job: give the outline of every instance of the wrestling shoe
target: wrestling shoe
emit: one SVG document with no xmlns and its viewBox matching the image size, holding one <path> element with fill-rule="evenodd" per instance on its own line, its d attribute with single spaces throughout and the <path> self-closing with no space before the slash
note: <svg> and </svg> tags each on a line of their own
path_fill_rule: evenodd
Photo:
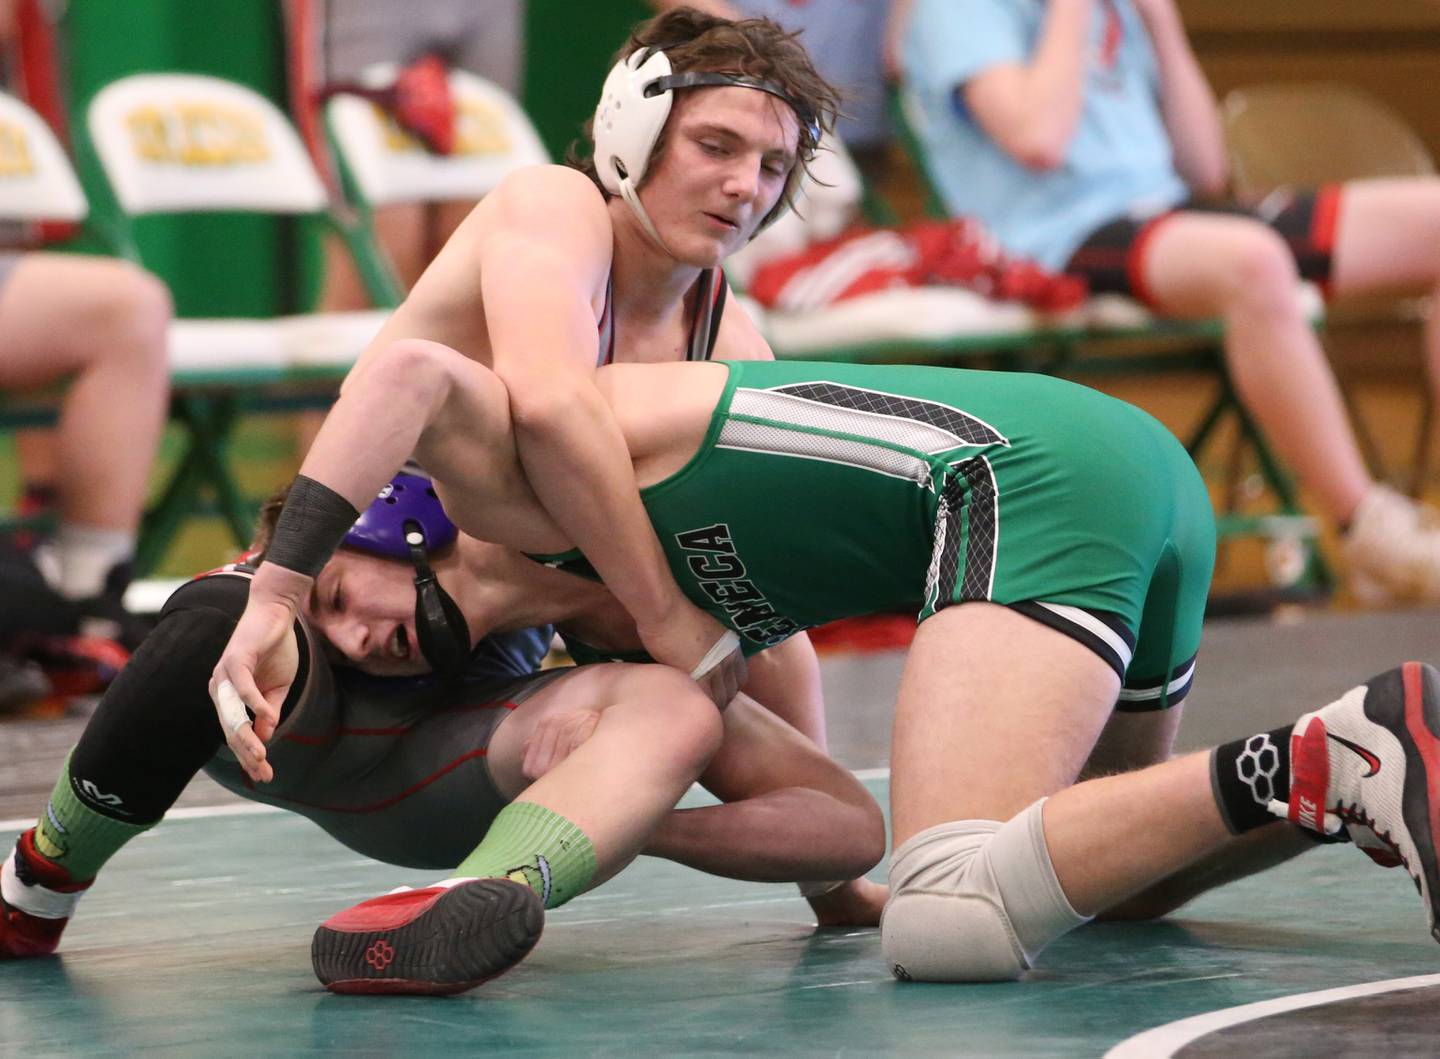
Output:
<svg viewBox="0 0 1440 1059">
<path fill-rule="evenodd" d="M 544 907 L 540 897 L 527 885 L 503 878 L 483 878 L 393 893 L 367 900 L 330 918 L 316 930 L 312 944 L 312 964 L 318 979 L 336 993 L 445 995 L 465 991 L 501 974 L 520 962 L 537 942 L 543 929 Z"/>
<path fill-rule="evenodd" d="M 46 858 L 35 847 L 33 827 L 21 835 L 12 854 L 0 868 L 0 959 L 31 957 L 52 954 L 58 945 L 61 935 L 80 898 L 93 881 L 74 883 L 66 871 Z"/>
<path fill-rule="evenodd" d="M 1322 709 L 1302 716 L 1293 729 L 1291 740 L 1291 783 L 1289 805 L 1272 801 L 1271 810 L 1301 826 L 1332 836 L 1346 829 L 1362 850 L 1383 866 L 1403 866 L 1415 882 L 1425 904 L 1432 935 L 1440 942 L 1440 867 L 1437 863 L 1437 848 L 1440 844 L 1440 671 L 1427 664 L 1408 662 L 1361 685 Z"/>
</svg>

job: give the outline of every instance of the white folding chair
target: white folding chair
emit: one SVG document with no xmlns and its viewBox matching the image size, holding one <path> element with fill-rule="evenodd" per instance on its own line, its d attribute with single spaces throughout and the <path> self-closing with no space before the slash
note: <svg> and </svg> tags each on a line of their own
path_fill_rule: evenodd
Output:
<svg viewBox="0 0 1440 1059">
<path fill-rule="evenodd" d="M 549 163 L 550 159 L 536 130 L 517 101 L 497 85 L 465 71 L 450 71 L 449 86 L 456 105 L 457 134 L 454 150 L 445 156 L 428 151 L 380 107 L 357 95 L 339 93 L 327 103 L 325 115 L 328 131 L 340 164 L 348 199 L 362 209 L 407 203 L 479 200 L 512 171 L 525 166 Z M 398 70 L 393 63 L 367 68 L 361 80 L 366 87 L 382 88 L 392 82 Z"/>
<path fill-rule="evenodd" d="M 212 77 L 187 74 L 136 74 L 111 83 L 94 96 L 87 113 L 87 127 L 104 175 L 118 208 L 117 227 L 128 238 L 132 218 L 147 215 L 233 211 L 320 218 L 343 230 L 353 248 L 365 248 L 365 233 L 342 228 L 330 212 L 326 193 L 290 123 L 272 103 L 248 87 Z M 155 550 L 163 547 L 207 485 L 214 490 L 221 511 L 238 542 L 247 541 L 254 511 L 240 494 L 223 453 L 240 411 L 296 407 L 302 388 L 312 402 L 332 398 L 335 382 L 371 341 L 399 298 L 392 279 L 356 255 L 379 311 L 326 313 L 259 319 L 182 319 L 172 325 L 169 354 L 175 391 L 172 414 L 187 427 L 190 440 L 180 466 L 158 506 L 164 520 L 148 538 Z M 154 552 L 136 558 L 151 562 Z"/>
<path fill-rule="evenodd" d="M 83 221 L 88 215 L 88 203 L 63 148 L 45 121 L 27 105 L 0 92 L 0 219 L 11 221 Z"/>
</svg>

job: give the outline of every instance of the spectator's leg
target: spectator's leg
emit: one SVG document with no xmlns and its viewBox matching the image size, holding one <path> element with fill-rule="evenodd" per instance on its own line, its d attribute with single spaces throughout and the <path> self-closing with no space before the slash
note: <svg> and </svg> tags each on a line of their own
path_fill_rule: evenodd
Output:
<svg viewBox="0 0 1440 1059">
<path fill-rule="evenodd" d="M 168 292 L 159 280 L 131 265 L 116 260 L 36 253 L 19 262 L 0 294 L 0 387 L 11 389 L 43 387 L 71 379 L 63 400 L 57 442 L 62 542 L 67 533 L 80 544 L 73 555 L 62 555 L 61 591 L 74 599 L 98 595 L 112 566 L 127 559 L 143 507 L 147 482 L 164 419 L 168 391 L 166 336 L 172 308 Z"/>
<path fill-rule="evenodd" d="M 1158 311 L 1186 317 L 1220 316 L 1225 323 L 1227 360 L 1231 378 L 1242 402 L 1327 515 L 1345 525 L 1372 483 L 1354 438 L 1336 380 L 1301 305 L 1295 259 L 1282 238 L 1258 221 L 1235 216 L 1180 212 L 1155 227 L 1145 246 L 1140 268 Z"/>
<path fill-rule="evenodd" d="M 1440 305 L 1440 180 L 1434 177 L 1359 181 L 1343 188 L 1333 257 L 1331 287 L 1336 294 L 1388 290 L 1429 294 Z M 1427 363 L 1432 399 L 1440 405 L 1440 313 L 1430 312 L 1426 322 Z"/>
<path fill-rule="evenodd" d="M 16 431 L 15 437 L 16 456 L 23 490 L 20 514 L 38 514 L 53 509 L 58 494 L 57 485 L 59 479 L 57 443 L 54 431 L 48 427 Z"/>
</svg>

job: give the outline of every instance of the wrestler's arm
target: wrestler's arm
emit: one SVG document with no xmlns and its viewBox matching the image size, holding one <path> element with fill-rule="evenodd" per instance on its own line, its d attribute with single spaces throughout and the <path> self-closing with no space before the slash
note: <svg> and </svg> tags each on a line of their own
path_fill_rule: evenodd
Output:
<svg viewBox="0 0 1440 1059">
<path fill-rule="evenodd" d="M 548 166 L 522 182 L 509 182 L 481 205 L 490 212 L 477 249 L 494 370 L 508 387 L 516 446 L 531 486 L 543 507 L 583 553 L 635 621 L 650 656 L 690 673 L 724 634 L 721 625 L 686 600 L 671 575 L 663 551 L 641 503 L 624 439 L 593 378 L 599 347 L 593 293 L 603 289 L 611 263 L 613 233 L 603 199 L 586 177 L 572 170 Z M 744 677 L 738 646 L 715 671 L 711 693 L 722 707 Z"/>
<path fill-rule="evenodd" d="M 800 633 L 749 658 L 748 677 L 743 689 L 745 693 L 807 737 L 823 752 L 827 746 L 823 692 L 817 654 L 808 636 Z"/>
<path fill-rule="evenodd" d="M 212 676 L 211 691 L 231 748 L 252 779 L 268 780 L 265 746 L 278 724 L 278 706 L 294 676 L 296 661 L 287 635 L 318 570 L 331 555 L 365 503 L 413 451 L 433 473 L 451 514 L 464 531 L 502 543 L 520 543 L 512 535 L 534 542 L 538 550 L 565 545 L 534 498 L 514 457 L 506 390 L 494 373 L 441 344 L 412 339 L 398 342 L 359 371 L 333 407 L 309 451 L 277 525 L 266 559 L 256 571 L 245 611 Z M 294 570 L 278 561 L 284 541 L 302 560 Z M 297 504 L 296 489 L 305 486 L 308 495 Z"/>
<path fill-rule="evenodd" d="M 743 694 L 725 714 L 724 742 L 699 781 L 725 804 L 673 811 L 653 836 L 644 852 L 725 877 L 762 881 L 857 879 L 877 863 L 885 851 L 885 827 L 878 804 L 852 774 L 835 763 L 799 732 Z"/>
</svg>

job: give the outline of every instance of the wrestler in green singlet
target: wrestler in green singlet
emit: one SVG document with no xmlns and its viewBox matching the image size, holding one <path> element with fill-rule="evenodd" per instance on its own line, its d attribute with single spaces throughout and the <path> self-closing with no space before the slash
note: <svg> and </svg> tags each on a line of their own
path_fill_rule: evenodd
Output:
<svg viewBox="0 0 1440 1059">
<path fill-rule="evenodd" d="M 1009 605 L 1072 636 L 1101 655 L 1125 678 L 1120 708 L 1142 709 L 1178 703 L 1189 687 L 1213 561 L 1214 521 L 1205 488 L 1184 449 L 1160 423 L 1132 406 L 1076 384 L 1044 376 L 919 367 L 732 361 L 727 382 L 698 453 L 678 472 L 642 491 L 642 498 L 685 594 L 739 633 L 752 653 L 808 627 L 845 617 L 913 607 L 921 620 L 954 603 L 983 600 Z"/>
</svg>

